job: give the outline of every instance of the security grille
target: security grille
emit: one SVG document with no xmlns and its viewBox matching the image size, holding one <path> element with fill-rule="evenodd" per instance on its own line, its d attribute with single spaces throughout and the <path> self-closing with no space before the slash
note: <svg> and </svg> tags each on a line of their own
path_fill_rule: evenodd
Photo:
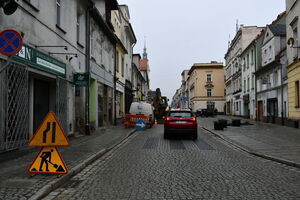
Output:
<svg viewBox="0 0 300 200">
<path fill-rule="evenodd" d="M 57 98 L 56 99 L 56 114 L 61 125 L 65 133 L 69 132 L 68 131 L 68 91 L 68 82 L 58 77 L 56 83 L 57 83 L 56 94 Z"/>
<path fill-rule="evenodd" d="M 28 141 L 28 89 L 28 72 L 25 67 L 16 64 L 12 64 L 0 74 L 0 110 L 1 108 L 0 117 L 0 151 L 6 151 L 16 149 L 20 147 L 25 145 Z M 0 66 L 4 65 L 6 61 L 1 61 Z"/>
</svg>

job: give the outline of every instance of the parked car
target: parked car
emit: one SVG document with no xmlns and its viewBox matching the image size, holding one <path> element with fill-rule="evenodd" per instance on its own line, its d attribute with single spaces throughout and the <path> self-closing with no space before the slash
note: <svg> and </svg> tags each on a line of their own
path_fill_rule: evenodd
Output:
<svg viewBox="0 0 300 200">
<path fill-rule="evenodd" d="M 196 115 L 202 117 L 207 117 L 214 116 L 215 113 L 214 110 L 210 109 L 201 109 L 196 111 Z"/>
<path fill-rule="evenodd" d="M 189 110 L 172 110 L 168 112 L 166 119 L 164 123 L 164 139 L 168 138 L 173 135 L 179 134 L 190 135 L 195 141 L 197 138 L 197 120 L 193 113 Z"/>
</svg>

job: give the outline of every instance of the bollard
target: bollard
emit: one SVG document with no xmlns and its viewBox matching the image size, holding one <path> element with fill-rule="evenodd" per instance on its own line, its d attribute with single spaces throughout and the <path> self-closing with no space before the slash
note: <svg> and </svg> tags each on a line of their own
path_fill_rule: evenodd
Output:
<svg viewBox="0 0 300 200">
<path fill-rule="evenodd" d="M 223 130 L 223 124 L 217 121 L 215 121 L 214 124 L 214 129 L 217 130 Z"/>
<path fill-rule="evenodd" d="M 232 126 L 236 126 L 237 127 L 241 126 L 241 120 L 239 119 L 232 119 Z"/>
<path fill-rule="evenodd" d="M 219 123 L 221 123 L 224 128 L 227 128 L 227 120 L 221 119 L 219 121 L 218 119 Z"/>
</svg>

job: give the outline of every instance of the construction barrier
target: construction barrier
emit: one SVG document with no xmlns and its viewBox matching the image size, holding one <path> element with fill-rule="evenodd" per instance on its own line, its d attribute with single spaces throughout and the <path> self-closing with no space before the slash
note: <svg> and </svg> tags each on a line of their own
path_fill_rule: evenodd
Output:
<svg viewBox="0 0 300 200">
<path fill-rule="evenodd" d="M 124 117 L 123 125 L 126 127 L 134 127 L 136 126 L 136 122 L 139 120 L 144 120 L 146 123 L 146 128 L 150 128 L 152 126 L 151 122 L 152 123 L 150 119 L 150 116 L 139 115 L 125 114 Z"/>
</svg>

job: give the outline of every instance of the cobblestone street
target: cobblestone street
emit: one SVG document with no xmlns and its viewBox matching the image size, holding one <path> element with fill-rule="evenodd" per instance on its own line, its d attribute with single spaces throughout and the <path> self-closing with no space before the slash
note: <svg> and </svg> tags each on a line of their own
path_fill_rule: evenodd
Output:
<svg viewBox="0 0 300 200">
<path fill-rule="evenodd" d="M 45 199 L 167 199 L 300 199 L 300 173 L 299 169 L 263 159 L 240 151 L 218 139 L 202 129 L 198 128 L 198 141 L 193 141 L 187 138 L 177 138 L 170 140 L 163 139 L 163 126 L 159 125 L 145 131 L 138 132 L 130 137 L 119 145 L 112 151 L 102 157 L 75 176 L 68 182 L 48 195 Z"/>
</svg>

